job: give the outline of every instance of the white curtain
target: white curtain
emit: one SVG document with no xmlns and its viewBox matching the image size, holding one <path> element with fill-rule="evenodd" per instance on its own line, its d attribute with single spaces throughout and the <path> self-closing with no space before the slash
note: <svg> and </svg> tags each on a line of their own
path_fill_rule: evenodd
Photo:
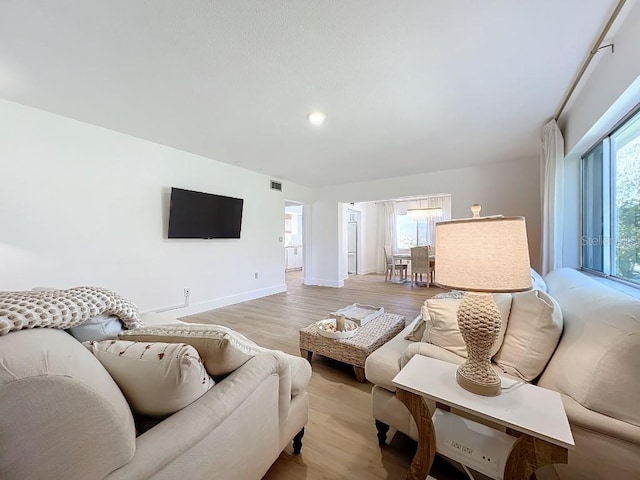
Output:
<svg viewBox="0 0 640 480">
<path fill-rule="evenodd" d="M 378 210 L 378 226 L 377 251 L 380 253 L 377 255 L 376 268 L 377 272 L 382 272 L 383 274 L 386 270 L 386 260 L 384 257 L 384 246 L 390 246 L 393 252 L 395 250 L 396 240 L 396 224 L 394 202 L 390 201 L 380 202 L 377 204 Z"/>
<path fill-rule="evenodd" d="M 563 228 L 564 160 L 564 140 L 556 121 L 552 120 L 543 127 L 541 147 L 541 195 L 542 205 L 541 274 L 543 275 L 562 266 L 563 260 Z"/>
<path fill-rule="evenodd" d="M 426 208 L 442 208 L 442 215 L 427 218 L 426 223 L 427 230 L 426 231 L 427 244 L 432 246 L 435 250 L 435 227 L 437 222 L 451 219 L 451 195 L 444 196 L 430 197 L 423 201 L 424 205 L 426 202 Z"/>
</svg>

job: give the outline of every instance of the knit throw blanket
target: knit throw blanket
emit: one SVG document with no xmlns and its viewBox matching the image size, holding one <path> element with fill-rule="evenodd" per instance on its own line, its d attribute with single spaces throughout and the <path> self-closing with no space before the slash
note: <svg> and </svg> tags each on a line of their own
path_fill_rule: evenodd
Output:
<svg viewBox="0 0 640 480">
<path fill-rule="evenodd" d="M 97 315 L 105 314 L 118 316 L 126 328 L 131 329 L 141 327 L 142 323 L 136 305 L 115 293 L 106 289 L 97 287 L 77 287 L 63 290 L 38 291 L 0 292 L 0 335 L 5 335 L 11 331 L 20 330 L 25 328 L 44 327 L 63 329 L 78 326 Z"/>
</svg>

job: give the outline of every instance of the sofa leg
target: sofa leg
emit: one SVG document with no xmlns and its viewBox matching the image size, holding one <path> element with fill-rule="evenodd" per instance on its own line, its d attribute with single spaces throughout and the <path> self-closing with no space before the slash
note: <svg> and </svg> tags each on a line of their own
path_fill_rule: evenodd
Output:
<svg viewBox="0 0 640 480">
<path fill-rule="evenodd" d="M 385 446 L 386 444 L 387 437 L 387 433 L 390 427 L 386 424 L 378 420 L 375 420 L 375 425 L 378 433 L 377 434 L 379 446 Z"/>
<path fill-rule="evenodd" d="M 295 436 L 293 439 L 293 454 L 295 455 L 299 455 L 301 451 L 302 445 L 302 439 L 304 435 L 304 426 Z"/>
</svg>

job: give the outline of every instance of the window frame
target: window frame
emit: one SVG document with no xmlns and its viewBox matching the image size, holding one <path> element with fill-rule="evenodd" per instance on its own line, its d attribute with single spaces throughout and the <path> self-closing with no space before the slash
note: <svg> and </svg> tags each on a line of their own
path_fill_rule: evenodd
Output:
<svg viewBox="0 0 640 480">
<path fill-rule="evenodd" d="M 395 213 L 395 251 L 402 252 L 409 252 L 412 247 L 402 247 L 399 245 L 400 235 L 399 237 L 398 218 L 401 217 L 409 217 L 405 212 L 405 214 Z M 426 222 L 420 221 L 411 220 L 411 222 L 416 224 L 415 231 L 416 229 L 416 245 L 412 246 L 420 246 L 420 224 L 424 224 L 423 227 L 423 239 L 426 243 L 427 231 Z"/>
<path fill-rule="evenodd" d="M 579 248 L 580 270 L 592 275 L 603 277 L 629 286 L 640 290 L 640 280 L 635 282 L 616 275 L 615 258 L 615 246 L 611 244 L 615 237 L 615 191 L 615 167 L 612 154 L 612 144 L 611 137 L 619 130 L 624 127 L 637 116 L 640 121 L 640 102 L 610 129 L 608 133 L 599 138 L 580 158 L 580 198 L 579 207 L 580 243 Z M 584 239 L 584 195 L 585 159 L 602 144 L 603 184 L 602 200 L 603 222 L 603 236 L 608 235 L 608 241 L 602 256 L 603 272 L 584 266 L 584 252 L 582 243 Z"/>
</svg>

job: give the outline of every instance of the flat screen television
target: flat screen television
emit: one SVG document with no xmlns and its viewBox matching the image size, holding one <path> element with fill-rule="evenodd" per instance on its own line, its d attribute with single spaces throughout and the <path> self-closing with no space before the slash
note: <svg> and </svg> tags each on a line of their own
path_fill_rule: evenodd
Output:
<svg viewBox="0 0 640 480">
<path fill-rule="evenodd" d="M 243 199 L 181 189 L 172 186 L 169 216 L 168 238 L 201 238 L 205 239 L 220 238 L 240 238 L 243 207 Z"/>
</svg>

